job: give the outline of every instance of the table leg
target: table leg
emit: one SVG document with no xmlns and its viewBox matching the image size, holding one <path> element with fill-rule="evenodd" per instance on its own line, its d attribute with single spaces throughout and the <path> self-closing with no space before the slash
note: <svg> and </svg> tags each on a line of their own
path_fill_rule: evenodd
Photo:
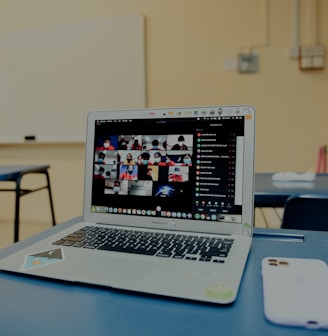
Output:
<svg viewBox="0 0 328 336">
<path fill-rule="evenodd" d="M 49 198 L 51 210 L 52 218 L 53 227 L 54 226 L 56 225 L 54 209 L 52 195 L 50 183 L 50 178 L 47 170 L 45 173 L 46 174 L 47 182 L 47 186 Z"/>
<path fill-rule="evenodd" d="M 15 210 L 14 229 L 14 242 L 16 243 L 19 239 L 19 221 L 20 205 L 21 187 L 20 189 L 21 181 L 21 176 L 19 176 L 19 177 L 16 181 L 15 200 Z"/>
</svg>

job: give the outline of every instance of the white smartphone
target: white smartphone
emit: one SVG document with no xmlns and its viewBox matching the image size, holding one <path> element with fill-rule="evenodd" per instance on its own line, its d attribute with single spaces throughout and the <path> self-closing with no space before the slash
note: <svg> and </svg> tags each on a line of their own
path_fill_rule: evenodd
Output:
<svg viewBox="0 0 328 336">
<path fill-rule="evenodd" d="M 262 274 L 264 305 L 264 312 L 267 319 L 272 322 L 277 324 L 293 326 L 301 326 L 314 329 L 323 328 L 328 328 L 328 268 L 326 263 L 321 260 L 315 259 L 268 257 L 262 260 Z"/>
</svg>

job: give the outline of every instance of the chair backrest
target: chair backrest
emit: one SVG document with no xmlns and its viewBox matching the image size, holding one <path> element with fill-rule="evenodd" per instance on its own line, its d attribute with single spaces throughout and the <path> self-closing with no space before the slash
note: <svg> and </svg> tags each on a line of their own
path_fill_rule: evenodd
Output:
<svg viewBox="0 0 328 336">
<path fill-rule="evenodd" d="M 310 230 L 319 231 L 328 231 L 328 194 L 300 194 L 296 195 L 293 195 L 288 198 L 285 204 L 283 217 L 282 221 L 281 228 L 290 229 Z"/>
</svg>

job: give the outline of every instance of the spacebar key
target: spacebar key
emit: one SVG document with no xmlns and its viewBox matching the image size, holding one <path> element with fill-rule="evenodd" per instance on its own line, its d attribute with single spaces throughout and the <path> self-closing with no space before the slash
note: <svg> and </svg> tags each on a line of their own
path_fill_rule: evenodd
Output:
<svg viewBox="0 0 328 336">
<path fill-rule="evenodd" d="M 147 255 L 153 255 L 158 251 L 155 249 L 137 248 L 125 247 L 127 248 L 121 247 L 123 246 L 117 247 L 113 247 L 113 246 L 109 244 L 102 245 L 104 246 L 99 247 L 99 250 L 104 250 L 116 252 L 120 252 L 136 254 Z"/>
</svg>

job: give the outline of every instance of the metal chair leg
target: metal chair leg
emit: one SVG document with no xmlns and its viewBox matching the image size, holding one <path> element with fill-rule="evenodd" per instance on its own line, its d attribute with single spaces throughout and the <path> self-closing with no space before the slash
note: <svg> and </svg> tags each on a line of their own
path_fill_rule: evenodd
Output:
<svg viewBox="0 0 328 336">
<path fill-rule="evenodd" d="M 49 198 L 50 204 L 51 209 L 52 219 L 53 226 L 57 225 L 56 224 L 54 209 L 52 195 L 50 183 L 50 178 L 47 170 L 45 173 L 46 174 L 47 182 L 47 186 Z"/>
<path fill-rule="evenodd" d="M 15 200 L 15 210 L 14 229 L 14 242 L 16 243 L 19 239 L 19 222 L 20 204 L 21 189 L 20 187 L 21 181 L 21 177 L 19 177 L 16 181 Z"/>
</svg>

